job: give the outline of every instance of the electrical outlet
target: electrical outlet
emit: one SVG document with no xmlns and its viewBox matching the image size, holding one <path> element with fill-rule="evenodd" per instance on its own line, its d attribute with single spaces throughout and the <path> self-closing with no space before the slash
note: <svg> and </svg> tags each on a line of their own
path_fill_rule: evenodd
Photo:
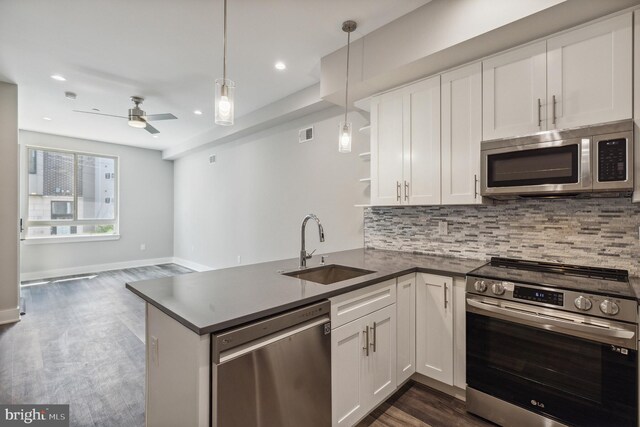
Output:
<svg viewBox="0 0 640 427">
<path fill-rule="evenodd" d="M 145 251 L 146 249 L 146 245 L 147 244 L 143 243 L 141 244 L 140 245 L 140 251 Z"/>
<path fill-rule="evenodd" d="M 447 235 L 448 233 L 448 223 L 445 221 L 440 221 L 439 224 L 439 234 L 442 235 Z"/>
<path fill-rule="evenodd" d="M 237 258 L 237 263 L 240 264 L 241 264 L 241 255 L 238 255 Z"/>
<path fill-rule="evenodd" d="M 159 366 L 158 344 L 158 338 L 154 336 L 151 336 L 150 345 L 150 355 L 149 353 L 150 362 L 152 365 Z"/>
</svg>

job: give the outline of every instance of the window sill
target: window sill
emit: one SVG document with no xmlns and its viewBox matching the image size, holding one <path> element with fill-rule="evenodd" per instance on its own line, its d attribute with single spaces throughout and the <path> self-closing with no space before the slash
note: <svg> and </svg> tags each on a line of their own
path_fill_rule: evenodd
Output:
<svg viewBox="0 0 640 427">
<path fill-rule="evenodd" d="M 121 239 L 119 234 L 113 234 L 111 235 L 96 235 L 74 236 L 41 237 L 36 237 L 26 238 L 21 241 L 26 245 L 51 244 L 86 242 L 105 241 L 112 241 Z"/>
</svg>

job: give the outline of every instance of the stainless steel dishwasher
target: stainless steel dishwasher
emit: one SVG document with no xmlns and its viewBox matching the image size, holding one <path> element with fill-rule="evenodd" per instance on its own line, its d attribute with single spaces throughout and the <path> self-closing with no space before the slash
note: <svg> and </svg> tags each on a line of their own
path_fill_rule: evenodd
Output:
<svg viewBox="0 0 640 427">
<path fill-rule="evenodd" d="M 331 375 L 330 302 L 325 301 L 283 313 L 217 334 L 212 335 L 212 387 L 211 418 L 213 427 L 247 427 L 256 426 L 301 427 L 326 427 L 331 425 Z"/>
</svg>

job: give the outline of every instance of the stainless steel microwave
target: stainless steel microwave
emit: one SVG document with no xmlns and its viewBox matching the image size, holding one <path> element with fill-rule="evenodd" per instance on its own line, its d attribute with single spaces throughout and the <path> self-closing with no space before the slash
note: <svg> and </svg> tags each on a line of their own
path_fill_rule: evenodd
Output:
<svg viewBox="0 0 640 427">
<path fill-rule="evenodd" d="M 630 195 L 633 190 L 633 120 L 615 122 L 558 131 L 548 131 L 521 137 L 481 142 L 481 194 L 486 197 L 497 199 L 533 196 L 587 196 L 596 193 L 619 193 L 619 195 Z"/>
</svg>

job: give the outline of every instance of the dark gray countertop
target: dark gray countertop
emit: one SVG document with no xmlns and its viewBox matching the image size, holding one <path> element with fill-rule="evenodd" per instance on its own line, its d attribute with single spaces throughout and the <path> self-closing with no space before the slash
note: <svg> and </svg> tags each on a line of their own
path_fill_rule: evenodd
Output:
<svg viewBox="0 0 640 427">
<path fill-rule="evenodd" d="M 297 270 L 298 259 L 290 259 L 143 281 L 127 283 L 127 288 L 199 335 L 216 332 L 273 314 L 308 304 L 392 278 L 417 271 L 452 276 L 464 276 L 470 271 L 482 265 L 486 261 L 414 254 L 404 252 L 356 249 L 328 254 L 326 264 L 337 264 L 374 271 L 374 273 L 329 285 L 323 285 L 282 275 L 278 272 Z M 317 255 L 307 263 L 310 268 L 319 265 L 321 256 Z"/>
</svg>

